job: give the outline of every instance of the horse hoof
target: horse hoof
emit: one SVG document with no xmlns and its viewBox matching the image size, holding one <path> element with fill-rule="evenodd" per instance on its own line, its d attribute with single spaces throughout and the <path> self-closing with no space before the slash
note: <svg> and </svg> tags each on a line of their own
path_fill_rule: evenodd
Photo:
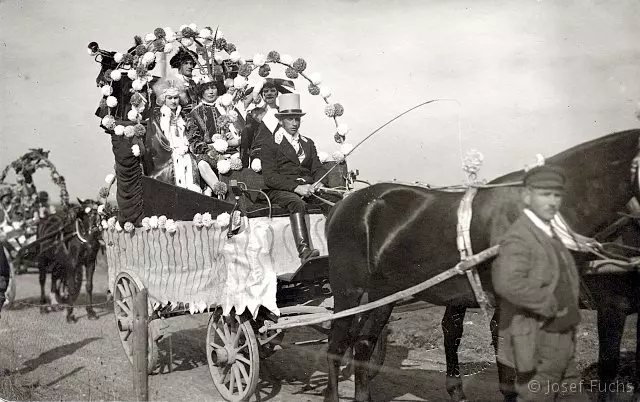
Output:
<svg viewBox="0 0 640 402">
<path fill-rule="evenodd" d="M 98 318 L 97 314 L 92 310 L 88 311 L 87 312 L 87 318 L 90 320 L 97 320 Z"/>
<path fill-rule="evenodd" d="M 78 321 L 76 317 L 74 316 L 67 316 L 66 319 L 67 323 L 76 323 Z"/>
<path fill-rule="evenodd" d="M 48 307 L 40 307 L 40 314 L 48 314 L 50 312 Z"/>
</svg>

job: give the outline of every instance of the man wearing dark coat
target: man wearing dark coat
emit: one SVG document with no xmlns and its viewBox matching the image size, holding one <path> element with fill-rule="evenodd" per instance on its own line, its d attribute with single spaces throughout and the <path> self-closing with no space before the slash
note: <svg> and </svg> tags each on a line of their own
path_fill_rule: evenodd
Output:
<svg viewBox="0 0 640 402">
<path fill-rule="evenodd" d="M 288 210 L 290 218 L 293 235 L 299 255 L 303 264 L 309 259 L 319 255 L 319 251 L 310 247 L 309 236 L 306 224 L 307 203 L 304 198 L 309 197 L 314 190 L 312 185 L 324 175 L 326 171 L 318 157 L 314 142 L 310 138 L 300 135 L 299 130 L 303 113 L 300 107 L 300 94 L 282 94 L 279 98 L 279 112 L 275 115 L 280 122 L 280 126 L 276 129 L 272 139 L 264 141 L 261 154 L 263 176 L 265 184 L 268 188 L 266 192 L 272 202 Z"/>
<path fill-rule="evenodd" d="M 193 79 L 193 70 L 197 63 L 197 54 L 190 50 L 186 50 L 181 47 L 177 53 L 170 59 L 170 66 L 178 70 L 177 77 L 179 81 L 179 86 L 184 88 L 184 92 L 180 94 L 180 104 L 182 107 L 182 112 L 185 116 L 197 105 L 196 83 Z"/>
<path fill-rule="evenodd" d="M 522 214 L 507 231 L 500 242 L 499 254 L 493 264 L 492 279 L 495 290 L 500 299 L 500 312 L 498 354 L 498 362 L 516 370 L 516 389 L 518 401 L 531 401 L 554 400 L 559 392 L 574 392 L 573 397 L 581 397 L 580 379 L 575 360 L 576 338 L 576 328 L 581 319 L 578 303 L 579 291 L 579 277 L 573 257 L 554 231 L 551 223 L 560 207 L 564 193 L 565 179 L 563 172 L 555 167 L 543 165 L 532 169 L 525 175 L 523 197 L 525 208 Z"/>
</svg>

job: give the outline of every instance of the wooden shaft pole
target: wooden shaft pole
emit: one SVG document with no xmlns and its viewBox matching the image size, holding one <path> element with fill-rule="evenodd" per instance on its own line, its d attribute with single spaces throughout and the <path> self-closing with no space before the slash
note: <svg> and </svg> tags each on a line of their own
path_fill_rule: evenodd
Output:
<svg viewBox="0 0 640 402">
<path fill-rule="evenodd" d="M 133 340 L 133 362 L 134 376 L 133 380 L 135 396 L 137 401 L 148 401 L 148 313 L 147 309 L 148 301 L 148 294 L 147 289 L 143 289 L 134 295 L 134 301 Z"/>
<path fill-rule="evenodd" d="M 433 277 L 417 285 L 369 303 L 332 314 L 328 313 L 322 313 L 310 314 L 299 317 L 286 317 L 273 324 L 266 322 L 264 326 L 259 329 L 260 334 L 270 330 L 283 329 L 316 324 L 357 314 L 390 304 L 421 292 L 444 281 L 445 280 L 460 274 L 484 261 L 497 255 L 499 246 L 496 245 L 470 257 L 456 266 Z"/>
</svg>

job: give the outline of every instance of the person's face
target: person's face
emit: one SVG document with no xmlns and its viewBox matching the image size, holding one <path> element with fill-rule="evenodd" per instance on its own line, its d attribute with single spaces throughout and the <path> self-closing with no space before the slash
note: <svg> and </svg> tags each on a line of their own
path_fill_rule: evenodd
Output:
<svg viewBox="0 0 640 402">
<path fill-rule="evenodd" d="M 167 95 L 165 99 L 165 105 L 170 108 L 170 109 L 175 111 L 177 108 L 179 104 L 179 96 L 177 95 Z"/>
<path fill-rule="evenodd" d="M 299 128 L 301 124 L 301 117 L 299 116 L 287 116 L 282 118 L 282 124 L 285 131 L 291 135 L 295 135 L 299 129 Z"/>
<path fill-rule="evenodd" d="M 179 69 L 180 74 L 181 74 L 187 77 L 192 77 L 192 72 L 194 67 L 194 63 L 191 59 L 182 63 Z"/>
<path fill-rule="evenodd" d="M 524 197 L 524 204 L 541 219 L 546 222 L 550 222 L 559 210 L 563 199 L 564 193 L 561 189 L 532 188 L 525 188 Z"/>
<path fill-rule="evenodd" d="M 272 87 L 268 87 L 264 89 L 263 88 L 262 95 L 264 99 L 267 104 L 273 107 L 275 107 L 276 100 L 278 95 L 278 91 L 276 90 L 277 89 Z"/>
<path fill-rule="evenodd" d="M 205 102 L 211 103 L 215 101 L 218 97 L 218 91 L 216 87 L 212 86 L 205 89 L 202 94 L 202 97 Z"/>
</svg>

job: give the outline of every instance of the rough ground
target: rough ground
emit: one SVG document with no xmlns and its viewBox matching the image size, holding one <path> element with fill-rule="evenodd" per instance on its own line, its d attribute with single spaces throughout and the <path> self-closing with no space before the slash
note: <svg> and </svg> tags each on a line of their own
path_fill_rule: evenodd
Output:
<svg viewBox="0 0 640 402">
<path fill-rule="evenodd" d="M 132 369 L 123 352 L 115 326 L 111 304 L 106 302 L 106 272 L 99 268 L 95 280 L 98 321 L 89 321 L 83 308 L 76 309 L 77 324 L 66 324 L 63 311 L 41 315 L 37 306 L 39 290 L 37 276 L 31 273 L 17 277 L 17 303 L 12 310 L 3 310 L 0 324 L 0 394 L 4 399 L 44 400 L 135 400 L 132 389 Z M 375 400 L 386 401 L 448 401 L 444 383 L 444 356 L 440 323 L 443 308 L 426 305 L 410 305 L 398 308 L 394 311 L 387 357 L 381 373 L 376 379 L 374 390 Z M 207 314 L 176 317 L 169 320 L 173 335 L 161 343 L 162 372 L 149 378 L 151 400 L 179 401 L 221 401 L 211 381 L 205 354 Z M 324 339 L 320 333 L 305 328 L 288 331 L 284 339 L 284 348 L 262 363 L 259 390 L 254 400 L 270 401 L 321 401 L 326 382 L 325 343 L 295 345 L 294 342 Z M 471 401 L 500 401 L 497 380 L 497 374 L 487 325 L 482 316 L 473 310 L 465 318 L 465 332 L 460 349 L 465 377 L 465 391 Z M 597 342 L 594 312 L 583 311 L 584 323 L 580 329 L 579 362 L 586 380 L 596 378 Z M 635 337 L 636 317 L 632 316 L 628 321 L 622 348 L 623 362 L 620 381 L 626 381 L 631 376 Z M 341 381 L 341 395 L 349 399 L 353 397 L 353 377 Z M 82 294 L 79 304 L 87 302 Z"/>
</svg>

